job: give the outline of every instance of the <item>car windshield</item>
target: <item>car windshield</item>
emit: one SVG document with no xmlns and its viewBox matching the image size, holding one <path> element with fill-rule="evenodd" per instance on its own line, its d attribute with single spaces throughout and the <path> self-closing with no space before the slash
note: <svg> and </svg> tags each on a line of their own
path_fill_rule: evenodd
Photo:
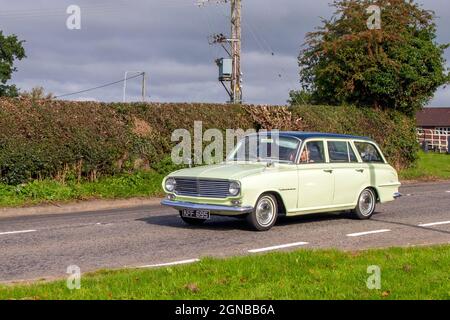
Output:
<svg viewBox="0 0 450 320">
<path fill-rule="evenodd" d="M 300 142 L 300 140 L 294 138 L 262 135 L 250 135 L 252 136 L 247 136 L 239 142 L 235 149 L 231 152 L 227 159 L 229 161 L 247 161 L 270 162 L 274 162 L 293 163 L 296 159 L 298 149 Z"/>
</svg>

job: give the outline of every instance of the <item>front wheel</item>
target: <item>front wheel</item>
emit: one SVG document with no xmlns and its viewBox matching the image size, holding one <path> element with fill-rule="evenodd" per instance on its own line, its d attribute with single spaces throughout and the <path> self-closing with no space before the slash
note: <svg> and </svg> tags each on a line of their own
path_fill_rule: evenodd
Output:
<svg viewBox="0 0 450 320">
<path fill-rule="evenodd" d="M 372 189 L 368 188 L 361 192 L 360 196 L 359 196 L 357 205 L 353 212 L 355 217 L 361 220 L 366 220 L 371 218 L 375 210 L 376 204 L 376 197 L 375 193 Z"/>
<path fill-rule="evenodd" d="M 276 222 L 278 214 L 278 207 L 276 198 L 270 194 L 263 194 L 258 200 L 254 209 L 252 213 L 248 214 L 247 221 L 252 228 L 258 231 L 266 231 L 272 228 Z"/>
</svg>

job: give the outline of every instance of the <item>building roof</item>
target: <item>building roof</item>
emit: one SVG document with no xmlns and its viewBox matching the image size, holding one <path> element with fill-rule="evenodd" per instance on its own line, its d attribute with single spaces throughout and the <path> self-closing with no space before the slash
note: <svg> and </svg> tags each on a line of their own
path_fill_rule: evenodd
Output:
<svg viewBox="0 0 450 320">
<path fill-rule="evenodd" d="M 294 137 L 303 140 L 311 138 L 323 138 L 327 139 L 328 138 L 345 139 L 349 139 L 366 140 L 371 141 L 373 140 L 367 137 L 348 135 L 340 134 L 328 133 L 312 132 L 290 131 L 281 131 L 278 133 L 280 137 Z"/>
<path fill-rule="evenodd" d="M 425 108 L 417 113 L 417 125 L 420 127 L 450 127 L 450 108 L 437 108 L 429 107 Z"/>
</svg>

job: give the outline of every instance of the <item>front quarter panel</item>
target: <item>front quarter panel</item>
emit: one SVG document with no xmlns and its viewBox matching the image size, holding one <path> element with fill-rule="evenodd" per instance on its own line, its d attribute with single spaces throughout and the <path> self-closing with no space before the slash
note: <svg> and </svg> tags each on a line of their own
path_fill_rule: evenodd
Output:
<svg viewBox="0 0 450 320">
<path fill-rule="evenodd" d="M 261 173 L 246 177 L 241 180 L 242 196 L 242 202 L 244 206 L 255 206 L 256 203 L 261 194 L 269 192 L 275 193 L 279 195 L 287 211 L 295 209 L 297 205 L 298 174 L 295 165 L 285 164 L 279 164 L 274 167 L 269 167 L 262 171 Z"/>
</svg>

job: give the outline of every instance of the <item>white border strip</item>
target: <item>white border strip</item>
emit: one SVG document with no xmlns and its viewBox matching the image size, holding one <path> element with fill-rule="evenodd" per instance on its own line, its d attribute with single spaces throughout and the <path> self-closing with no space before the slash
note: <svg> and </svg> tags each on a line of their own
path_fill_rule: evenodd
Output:
<svg viewBox="0 0 450 320">
<path fill-rule="evenodd" d="M 434 226 L 443 225 L 450 224 L 450 221 L 443 221 L 441 222 L 430 223 L 424 224 L 420 224 L 417 226 L 422 227 L 427 227 Z"/>
<path fill-rule="evenodd" d="M 6 235 L 19 234 L 28 233 L 35 232 L 38 230 L 21 230 L 23 231 L 18 231 L 4 232 L 0 233 L 0 235 Z"/>
<path fill-rule="evenodd" d="M 274 246 L 264 248 L 248 250 L 249 253 L 257 253 L 262 252 L 275 250 L 280 249 L 306 245 L 309 243 L 307 242 L 298 242 L 294 243 L 286 244 Z"/>
<path fill-rule="evenodd" d="M 380 229 L 382 230 L 378 230 L 363 232 L 357 233 L 347 234 L 348 237 L 356 237 L 368 235 L 382 233 L 389 232 L 392 230 L 386 229 Z"/>
<path fill-rule="evenodd" d="M 173 266 L 187 264 L 195 263 L 200 261 L 200 259 L 190 259 L 188 260 L 176 261 L 174 262 L 157 264 L 141 266 L 136 267 L 138 268 L 155 268 Z"/>
</svg>

